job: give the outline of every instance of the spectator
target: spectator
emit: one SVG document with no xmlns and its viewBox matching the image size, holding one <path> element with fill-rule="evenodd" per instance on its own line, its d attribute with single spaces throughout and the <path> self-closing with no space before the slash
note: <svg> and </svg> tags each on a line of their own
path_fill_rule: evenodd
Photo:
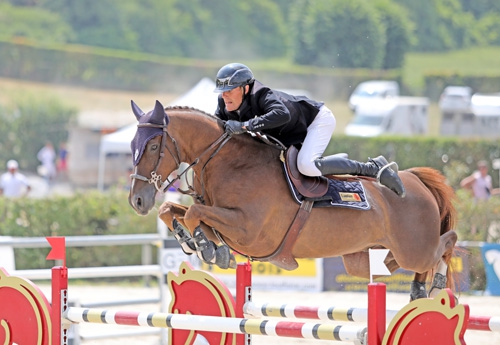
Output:
<svg viewBox="0 0 500 345">
<path fill-rule="evenodd" d="M 471 191 L 473 195 L 476 200 L 488 200 L 492 193 L 492 179 L 488 172 L 488 166 L 486 161 L 482 160 L 477 163 L 478 170 L 469 176 L 465 178 L 460 182 L 460 186 Z"/>
<path fill-rule="evenodd" d="M 56 155 L 52 142 L 46 142 L 45 146 L 38 152 L 37 157 L 41 164 L 41 168 L 39 174 L 43 176 L 46 180 L 49 185 L 51 181 L 55 177 L 56 173 L 56 169 L 55 165 Z"/>
<path fill-rule="evenodd" d="M 58 156 L 57 167 L 58 172 L 63 172 L 63 173 L 67 171 L 67 161 L 68 151 L 65 142 L 61 142 L 59 146 Z"/>
<path fill-rule="evenodd" d="M 1 175 L 0 180 L 0 195 L 10 198 L 14 198 L 26 196 L 30 192 L 31 188 L 27 179 L 26 176 L 19 172 L 18 171 L 19 166 L 17 161 L 13 160 L 9 160 L 7 163 L 7 167 L 8 171 Z"/>
</svg>

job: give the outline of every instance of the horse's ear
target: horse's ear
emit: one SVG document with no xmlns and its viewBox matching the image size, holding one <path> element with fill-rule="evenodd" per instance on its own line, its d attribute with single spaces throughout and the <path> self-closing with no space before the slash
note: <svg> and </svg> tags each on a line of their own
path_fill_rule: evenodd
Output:
<svg viewBox="0 0 500 345">
<path fill-rule="evenodd" d="M 136 104 L 132 99 L 131 101 L 131 105 L 133 112 L 137 119 L 139 122 L 139 120 L 144 114 L 144 113 Z"/>
<path fill-rule="evenodd" d="M 169 120 L 168 116 L 166 116 L 165 110 L 162 104 L 157 100 L 152 114 L 151 115 L 150 122 L 153 123 L 160 124 L 164 124 L 164 120 L 167 125 Z"/>
</svg>

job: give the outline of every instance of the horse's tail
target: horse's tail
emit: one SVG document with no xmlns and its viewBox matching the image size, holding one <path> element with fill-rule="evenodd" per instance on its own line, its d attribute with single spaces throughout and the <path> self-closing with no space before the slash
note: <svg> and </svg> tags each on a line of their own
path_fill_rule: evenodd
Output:
<svg viewBox="0 0 500 345">
<path fill-rule="evenodd" d="M 447 184 L 445 176 L 435 169 L 427 167 L 417 167 L 406 170 L 417 176 L 433 195 L 438 204 L 441 222 L 440 227 L 440 235 L 454 229 L 457 219 L 457 213 L 452 201 L 455 199 L 455 193 L 452 187 Z M 454 287 L 454 281 L 451 269 L 447 269 L 447 287 L 452 288 Z M 445 263 L 449 266 L 453 253 L 452 251 L 443 257 Z"/>
</svg>

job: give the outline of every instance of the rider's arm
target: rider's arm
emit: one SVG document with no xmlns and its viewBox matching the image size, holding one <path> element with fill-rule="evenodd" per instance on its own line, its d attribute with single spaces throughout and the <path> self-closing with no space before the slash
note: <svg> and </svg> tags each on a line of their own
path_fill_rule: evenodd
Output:
<svg viewBox="0 0 500 345">
<path fill-rule="evenodd" d="M 254 97 L 258 97 L 257 101 L 259 108 L 263 110 L 263 114 L 254 114 L 256 117 L 248 121 L 248 130 L 257 131 L 275 128 L 281 126 L 285 125 L 290 121 L 291 117 L 290 112 L 284 104 L 272 90 L 265 88 L 258 92 Z"/>
</svg>

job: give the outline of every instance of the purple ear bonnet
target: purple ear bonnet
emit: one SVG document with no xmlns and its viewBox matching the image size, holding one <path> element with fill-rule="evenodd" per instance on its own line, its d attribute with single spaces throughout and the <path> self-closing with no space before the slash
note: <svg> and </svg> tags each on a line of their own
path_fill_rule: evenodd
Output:
<svg viewBox="0 0 500 345">
<path fill-rule="evenodd" d="M 154 137 L 162 135 L 164 129 L 155 127 L 138 127 L 135 135 L 131 143 L 131 149 L 134 166 L 137 166 L 142 156 L 148 142 Z M 146 114 L 145 115 L 132 100 L 132 108 L 134 113 L 140 124 L 147 123 L 162 125 L 166 126 L 169 121 L 168 116 L 165 112 L 163 107 L 160 102 L 156 101 L 156 105 L 154 110 Z"/>
</svg>

